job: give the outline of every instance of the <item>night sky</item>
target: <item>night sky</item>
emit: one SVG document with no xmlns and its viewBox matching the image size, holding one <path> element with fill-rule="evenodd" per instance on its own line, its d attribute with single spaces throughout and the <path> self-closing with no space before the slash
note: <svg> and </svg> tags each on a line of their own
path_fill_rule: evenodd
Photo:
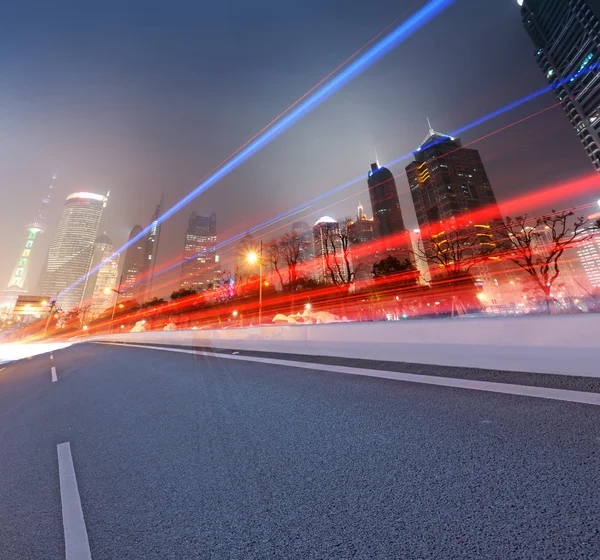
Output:
<svg viewBox="0 0 600 560">
<path fill-rule="evenodd" d="M 0 184 L 2 195 L 0 230 L 0 290 L 7 283 L 23 239 L 25 224 L 32 219 L 53 173 L 58 172 L 48 229 L 37 253 L 29 284 L 33 291 L 66 196 L 77 189 L 111 193 L 102 228 L 120 246 L 135 223 L 146 224 L 163 192 L 169 206 L 193 188 L 211 169 L 388 24 L 425 4 L 425 0 L 373 0 L 352 3 L 345 0 L 275 0 L 202 2 L 143 0 L 84 2 L 14 2 L 4 7 L 0 23 Z M 340 218 L 354 213 L 359 199 L 370 213 L 365 178 L 376 149 L 382 165 L 416 148 L 427 134 L 427 116 L 437 131 L 449 132 L 547 84 L 535 63 L 533 47 L 522 26 L 517 0 L 457 0 L 456 4 L 177 215 L 164 226 L 158 264 L 180 255 L 189 212 L 217 213 L 220 241 L 358 176 L 365 179 L 307 211 L 309 223 L 326 213 Z M 477 143 L 499 202 L 594 170 L 564 114 L 557 108 Z M 466 143 L 555 103 L 553 95 L 548 94 L 462 135 Z M 407 161 L 391 168 L 396 174 L 402 209 L 409 227 L 417 226 L 404 172 Z M 559 203 L 559 208 L 593 201 L 597 194 Z"/>
</svg>

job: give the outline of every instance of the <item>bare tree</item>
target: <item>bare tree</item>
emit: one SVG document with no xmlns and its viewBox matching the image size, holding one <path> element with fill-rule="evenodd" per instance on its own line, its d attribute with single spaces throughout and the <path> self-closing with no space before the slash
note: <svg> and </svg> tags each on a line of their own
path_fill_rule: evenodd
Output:
<svg viewBox="0 0 600 560">
<path fill-rule="evenodd" d="M 451 280 L 469 277 L 472 268 L 487 261 L 497 247 L 490 233 L 477 233 L 470 228 L 452 228 L 438 234 L 433 234 L 425 241 L 423 249 L 415 251 L 416 256 L 426 260 L 436 266 Z"/>
<path fill-rule="evenodd" d="M 302 259 L 302 250 L 303 246 L 302 239 L 297 235 L 293 233 L 289 233 L 284 235 L 279 242 L 280 252 L 283 259 L 287 267 L 288 279 L 288 290 L 293 291 L 297 290 L 298 278 L 298 265 Z"/>
<path fill-rule="evenodd" d="M 559 263 L 566 249 L 591 239 L 598 227 L 598 222 L 591 228 L 586 227 L 589 221 L 582 217 L 575 218 L 572 211 L 558 211 L 552 210 L 551 214 L 530 220 L 526 215 L 507 219 L 504 227 L 507 234 L 507 238 L 504 246 L 508 258 L 527 273 L 532 283 L 544 296 L 548 312 L 551 312 L 551 305 L 553 301 L 552 290 L 561 272 Z"/>
<path fill-rule="evenodd" d="M 334 223 L 324 225 L 325 229 L 325 237 L 323 247 L 323 255 L 328 276 L 333 284 L 348 291 L 350 291 L 356 280 L 356 272 L 352 265 L 351 248 L 353 239 L 348 227 L 349 219 L 342 224 Z"/>
<path fill-rule="evenodd" d="M 275 240 L 266 245 L 264 249 L 265 261 L 270 265 L 272 272 L 276 273 L 280 283 L 283 290 L 284 288 L 284 281 L 283 276 L 281 272 L 280 267 L 282 263 L 282 253 L 280 243 Z"/>
</svg>

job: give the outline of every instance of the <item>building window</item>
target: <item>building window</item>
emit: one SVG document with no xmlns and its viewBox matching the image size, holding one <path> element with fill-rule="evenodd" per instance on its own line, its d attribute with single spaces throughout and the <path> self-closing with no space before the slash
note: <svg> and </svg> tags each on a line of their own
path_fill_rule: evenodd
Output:
<svg viewBox="0 0 600 560">
<path fill-rule="evenodd" d="M 27 240 L 26 243 L 26 248 L 31 248 L 33 245 L 33 241 L 31 240 Z"/>
</svg>

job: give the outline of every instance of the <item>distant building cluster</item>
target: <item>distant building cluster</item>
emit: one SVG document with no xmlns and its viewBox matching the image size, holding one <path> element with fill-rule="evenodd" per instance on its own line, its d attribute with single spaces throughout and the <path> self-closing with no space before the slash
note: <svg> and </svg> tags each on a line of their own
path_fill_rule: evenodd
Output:
<svg viewBox="0 0 600 560">
<path fill-rule="evenodd" d="M 385 257 L 409 258 L 422 284 L 430 283 L 439 271 L 439 264 L 427 257 L 433 245 L 449 248 L 453 234 L 475 238 L 479 246 L 494 248 L 502 241 L 495 232 L 502 230 L 503 220 L 479 150 L 464 147 L 458 138 L 435 131 L 428 120 L 429 130 L 405 170 L 419 228 L 408 230 L 404 221 L 394 173 L 374 161 L 367 172 L 371 218 L 360 203 L 355 216 L 341 221 L 325 215 L 311 225 L 304 221 L 294 222 L 286 244 L 270 250 L 281 251 L 288 261 L 304 263 L 299 274 L 318 284 L 371 282 L 373 265 Z M 56 179 L 54 175 L 34 219 L 27 226 L 6 290 L 0 294 L 0 308 L 6 313 L 17 306 L 15 313 L 22 315 L 36 313 L 47 304 L 65 310 L 83 306 L 89 318 L 101 316 L 117 304 L 142 303 L 151 297 L 161 231 L 160 220 L 163 204 L 162 198 L 146 226 L 135 225 L 131 231 L 127 248 L 122 255 L 114 255 L 115 248 L 110 238 L 99 229 L 110 196 L 86 191 L 68 194 L 47 256 L 37 296 L 32 295 L 30 273 L 32 257 L 39 260 L 38 239 L 47 229 L 47 213 Z M 531 37 L 535 59 L 595 168 L 600 172 L 600 0 L 517 0 L 526 32 Z M 218 252 L 217 215 L 192 212 L 184 235 L 179 288 L 198 292 L 242 281 L 256 274 L 255 265 L 247 263 L 246 255 L 257 248 L 250 234 L 242 238 L 237 248 L 232 271 L 225 271 Z M 600 288 L 600 236 L 586 229 L 574 251 L 577 256 L 566 261 L 562 271 L 564 282 L 574 288 L 582 272 L 591 288 Z M 473 276 L 483 289 L 497 287 L 499 278 L 513 284 L 512 271 L 500 260 L 489 259 L 473 268 Z M 542 230 L 532 250 L 541 253 L 555 241 Z M 275 264 L 280 255 L 269 255 Z M 485 215 L 471 219 L 485 209 Z M 589 219 L 600 219 L 600 212 Z"/>
</svg>

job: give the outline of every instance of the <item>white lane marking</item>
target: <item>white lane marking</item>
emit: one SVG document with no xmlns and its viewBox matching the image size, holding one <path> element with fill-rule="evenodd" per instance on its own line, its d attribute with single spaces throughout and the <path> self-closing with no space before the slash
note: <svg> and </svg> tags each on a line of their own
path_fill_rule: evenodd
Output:
<svg viewBox="0 0 600 560">
<path fill-rule="evenodd" d="M 53 360 L 53 356 L 51 353 L 50 358 L 52 360 Z"/>
<path fill-rule="evenodd" d="M 56 369 L 53 365 L 51 368 L 51 372 L 52 382 L 57 382 L 57 376 Z"/>
<path fill-rule="evenodd" d="M 4 367 L 2 368 L 0 368 L 0 372 L 4 370 L 5 369 L 7 368 Z"/>
<path fill-rule="evenodd" d="M 60 488 L 64 532 L 66 555 L 66 560 L 91 560 L 91 555 L 85 523 L 74 468 L 69 441 L 57 445 Z"/>
<path fill-rule="evenodd" d="M 458 378 L 452 378 L 369 369 L 296 361 L 208 352 L 179 348 L 172 348 L 148 345 L 102 342 L 104 344 L 141 348 L 200 355 L 204 356 L 264 363 L 291 367 L 381 378 L 425 384 L 490 392 L 532 397 L 595 405 L 600 407 L 600 393 L 596 393 L 531 386 L 501 383 Z"/>
</svg>

